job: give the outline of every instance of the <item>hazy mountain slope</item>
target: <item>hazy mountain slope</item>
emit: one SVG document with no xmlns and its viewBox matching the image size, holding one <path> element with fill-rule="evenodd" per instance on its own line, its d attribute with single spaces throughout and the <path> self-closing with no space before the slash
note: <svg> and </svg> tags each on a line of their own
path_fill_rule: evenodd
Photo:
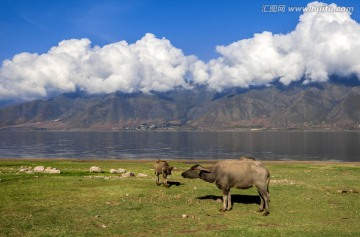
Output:
<svg viewBox="0 0 360 237">
<path fill-rule="evenodd" d="M 105 95 L 87 95 L 82 93 L 64 94 L 48 100 L 38 100 L 16 105 L 0 108 L 0 127 L 19 126 L 30 126 L 54 129 L 89 129 L 93 128 L 112 129 L 135 128 L 143 124 L 154 127 L 160 127 L 166 124 L 207 128 L 246 127 L 304 128 L 315 127 L 347 127 L 358 128 L 360 123 L 360 86 L 350 86 L 326 83 L 321 85 L 295 86 L 286 89 L 273 87 L 242 90 L 235 89 L 220 93 L 209 91 L 203 88 L 196 88 L 192 90 L 185 90 L 179 89 L 164 93 L 142 94 L 143 93 L 131 94 L 116 93 Z"/>
</svg>

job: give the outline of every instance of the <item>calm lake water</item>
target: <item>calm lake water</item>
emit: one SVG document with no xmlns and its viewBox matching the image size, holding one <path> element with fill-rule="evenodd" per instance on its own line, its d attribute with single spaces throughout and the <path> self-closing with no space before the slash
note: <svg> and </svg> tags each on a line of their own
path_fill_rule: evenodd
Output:
<svg viewBox="0 0 360 237">
<path fill-rule="evenodd" d="M 69 158 L 92 159 L 154 159 L 158 158 L 169 159 L 214 159 L 237 158 L 243 155 L 250 155 L 262 160 L 297 160 L 330 161 L 360 161 L 360 131 L 264 131 L 208 132 L 174 131 L 170 132 L 152 131 L 106 132 L 66 132 L 30 131 L 24 132 L 0 131 L 0 158 Z"/>
</svg>

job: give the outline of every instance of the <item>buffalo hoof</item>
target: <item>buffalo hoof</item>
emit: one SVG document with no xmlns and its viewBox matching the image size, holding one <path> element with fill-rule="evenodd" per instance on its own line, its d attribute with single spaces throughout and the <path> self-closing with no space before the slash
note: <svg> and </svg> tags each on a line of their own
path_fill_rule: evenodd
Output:
<svg viewBox="0 0 360 237">
<path fill-rule="evenodd" d="M 265 210 L 260 208 L 256 211 L 259 212 L 263 212 Z"/>
<path fill-rule="evenodd" d="M 228 210 L 226 209 L 221 208 L 219 211 L 222 212 L 226 212 Z"/>
<path fill-rule="evenodd" d="M 263 213 L 263 216 L 268 216 L 270 213 L 266 211 L 266 212 Z"/>
</svg>

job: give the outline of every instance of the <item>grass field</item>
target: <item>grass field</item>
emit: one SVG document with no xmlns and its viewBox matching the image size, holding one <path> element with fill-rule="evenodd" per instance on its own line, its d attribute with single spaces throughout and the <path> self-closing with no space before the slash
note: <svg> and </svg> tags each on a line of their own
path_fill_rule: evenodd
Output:
<svg viewBox="0 0 360 237">
<path fill-rule="evenodd" d="M 180 174 L 195 162 L 170 160 L 169 164 L 177 168 L 169 180 L 175 182 L 168 189 L 156 185 L 152 167 L 153 161 L 92 161 L 70 160 L 5 160 L 0 160 L 0 236 L 181 236 L 337 236 L 360 236 L 360 163 L 347 163 L 265 162 L 271 173 L 270 194 L 271 194 L 270 215 L 265 217 L 257 212 L 259 200 L 256 189 L 240 190 L 232 190 L 234 206 L 232 211 L 223 213 L 218 211 L 222 204 L 216 199 L 221 198 L 221 193 L 215 185 L 199 180 L 183 179 Z M 55 167 L 61 170 L 61 174 L 33 174 L 17 173 L 21 166 L 30 166 L 34 167 L 39 165 Z M 141 173 L 148 174 L 148 177 L 136 178 L 138 177 L 123 178 L 108 172 L 112 168 L 123 168 L 136 174 Z M 100 174 L 92 174 L 87 171 L 93 165 L 101 167 L 105 172 Z M 200 161 L 205 166 L 210 164 Z"/>
</svg>

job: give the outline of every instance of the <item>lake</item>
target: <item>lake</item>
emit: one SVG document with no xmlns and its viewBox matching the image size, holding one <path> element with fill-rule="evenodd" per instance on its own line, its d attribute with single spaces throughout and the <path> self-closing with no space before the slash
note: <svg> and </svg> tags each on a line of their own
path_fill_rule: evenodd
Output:
<svg viewBox="0 0 360 237">
<path fill-rule="evenodd" d="M 360 131 L 213 131 L 209 132 L 191 131 L 134 131 L 112 132 L 96 132 L 24 131 L 0 131 L 0 158 L 67 158 L 90 159 L 155 159 L 159 158 L 166 159 L 216 159 L 237 158 L 244 155 L 249 155 L 261 160 L 297 160 L 326 161 L 360 161 Z"/>
</svg>

